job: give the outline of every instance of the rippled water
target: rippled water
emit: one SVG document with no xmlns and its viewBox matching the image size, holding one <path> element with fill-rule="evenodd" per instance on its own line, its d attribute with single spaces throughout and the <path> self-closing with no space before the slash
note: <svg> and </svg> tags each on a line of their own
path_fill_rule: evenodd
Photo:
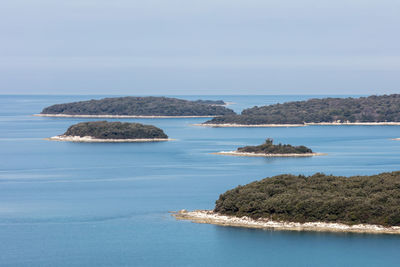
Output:
<svg viewBox="0 0 400 267">
<path fill-rule="evenodd" d="M 386 266 L 397 266 L 400 237 L 385 235 L 287 232 L 234 228 L 177 221 L 167 212 L 182 209 L 212 209 L 219 194 L 238 185 L 281 173 L 310 174 L 317 172 L 340 175 L 369 174 L 399 170 L 400 154 L 400 143 L 390 138 L 400 137 L 400 126 L 313 126 L 294 128 L 205 128 L 190 125 L 206 119 L 124 119 L 124 121 L 136 121 L 155 125 L 164 129 L 169 136 L 178 140 L 169 142 L 117 144 L 50 142 L 43 138 L 63 133 L 68 126 L 88 119 L 68 118 L 44 118 L 31 116 L 50 104 L 95 98 L 101 96 L 0 96 L 0 265 L 5 266 Z M 308 158 L 279 158 L 271 159 L 212 155 L 208 153 L 224 150 L 234 150 L 237 146 L 261 144 L 269 136 L 277 142 L 308 146 L 318 152 L 326 152 L 327 156 Z M 312 96 L 180 96 L 187 99 L 220 99 L 236 103 L 230 106 L 237 111 L 247 107 L 308 98 Z"/>
</svg>

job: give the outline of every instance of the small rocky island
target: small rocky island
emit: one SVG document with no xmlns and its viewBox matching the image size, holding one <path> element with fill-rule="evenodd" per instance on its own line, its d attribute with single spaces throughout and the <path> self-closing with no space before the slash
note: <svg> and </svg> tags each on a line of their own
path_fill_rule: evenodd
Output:
<svg viewBox="0 0 400 267">
<path fill-rule="evenodd" d="M 56 117 L 95 117 L 136 118 L 153 118 L 186 117 L 210 117 L 235 114 L 234 111 L 223 106 L 226 103 L 221 100 L 200 100 L 192 101 L 174 98 L 162 97 L 118 97 L 114 98 L 106 98 L 98 100 L 92 100 L 53 105 L 48 107 L 44 108 L 42 112 L 35 116 Z"/>
<path fill-rule="evenodd" d="M 176 218 L 188 220 L 199 223 L 207 223 L 228 226 L 273 229 L 281 230 L 354 232 L 400 234 L 400 171 L 369 176 L 359 176 L 345 177 L 329 175 L 318 173 L 308 177 L 301 175 L 296 176 L 287 174 L 264 179 L 260 181 L 253 182 L 244 186 L 239 186 L 222 194 L 217 201 L 213 211 L 202 210 L 190 211 L 183 210 L 175 214 Z"/>
<path fill-rule="evenodd" d="M 256 146 L 247 146 L 238 148 L 236 151 L 223 151 L 212 154 L 227 155 L 243 156 L 260 157 L 306 157 L 320 155 L 324 155 L 321 153 L 314 153 L 310 148 L 303 146 L 294 146 L 287 144 L 283 144 L 279 143 L 278 145 L 273 145 L 273 139 L 269 138 L 264 142 L 266 143 Z"/>
<path fill-rule="evenodd" d="M 400 94 L 374 96 L 355 98 L 334 98 L 312 99 L 304 101 L 297 101 L 251 108 L 243 110 L 240 115 L 230 114 L 214 118 L 200 125 L 204 126 L 219 127 L 282 127 L 316 125 L 400 125 Z"/>
<path fill-rule="evenodd" d="M 124 123 L 118 122 L 96 121 L 91 122 L 83 122 L 70 126 L 66 132 L 62 135 L 52 137 L 47 140 L 62 141 L 85 142 L 145 142 L 166 141 L 170 140 L 163 130 L 151 125 L 145 125 L 138 123 Z"/>
</svg>

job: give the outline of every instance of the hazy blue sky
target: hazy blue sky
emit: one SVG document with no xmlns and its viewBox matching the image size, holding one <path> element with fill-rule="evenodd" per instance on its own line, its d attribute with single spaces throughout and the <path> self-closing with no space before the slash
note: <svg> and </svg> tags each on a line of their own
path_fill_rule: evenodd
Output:
<svg viewBox="0 0 400 267">
<path fill-rule="evenodd" d="M 7 94 L 19 93 L 86 94 L 300 94 L 363 94 L 400 92 L 400 0 L 241 0 L 142 0 L 7 0 L 0 3 L 0 93 Z"/>
</svg>

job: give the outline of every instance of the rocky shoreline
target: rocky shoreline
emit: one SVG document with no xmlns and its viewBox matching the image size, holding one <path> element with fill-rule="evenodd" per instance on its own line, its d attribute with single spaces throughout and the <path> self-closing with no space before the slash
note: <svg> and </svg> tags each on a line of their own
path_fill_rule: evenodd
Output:
<svg viewBox="0 0 400 267">
<path fill-rule="evenodd" d="M 211 127 L 218 128 L 218 127 L 222 128 L 227 127 L 225 128 L 232 127 L 230 128 L 239 127 L 247 127 L 251 128 L 262 127 L 302 127 L 306 125 L 302 124 L 252 124 L 248 125 L 244 124 L 213 124 L 209 123 L 205 124 L 206 123 L 202 123 L 200 124 L 192 124 L 195 126 Z"/>
<path fill-rule="evenodd" d="M 209 118 L 218 117 L 218 115 L 197 116 L 161 116 L 141 115 L 79 115 L 59 114 L 33 114 L 33 116 L 42 117 L 50 117 L 71 118 L 134 118 L 143 119 L 164 118 Z"/>
<path fill-rule="evenodd" d="M 45 138 L 45 140 L 55 141 L 59 141 L 80 142 L 88 142 L 109 143 L 114 143 L 135 142 L 155 142 L 170 141 L 174 139 L 166 138 L 156 138 L 136 139 L 102 139 L 94 138 L 90 136 L 81 137 L 79 136 L 71 136 L 59 135 L 57 136 L 52 137 L 48 138 Z"/>
<path fill-rule="evenodd" d="M 358 126 L 399 126 L 400 124 L 400 122 L 322 122 L 318 123 L 306 123 L 304 124 L 308 126 L 317 125 L 336 125 L 343 126 L 341 125 Z"/>
<path fill-rule="evenodd" d="M 223 155 L 242 156 L 251 157 L 307 157 L 318 156 L 327 155 L 324 153 L 295 153 L 279 154 L 275 154 L 255 153 L 243 152 L 233 151 L 223 151 L 219 152 L 212 153 L 210 154 Z"/>
<path fill-rule="evenodd" d="M 251 128 L 258 127 L 293 127 L 316 126 L 400 126 L 400 122 L 353 122 L 355 123 L 349 122 L 322 122 L 320 123 L 315 123 L 293 124 L 248 124 L 250 125 L 244 124 L 234 124 L 230 123 L 224 124 L 213 124 L 209 123 L 195 124 L 192 125 L 196 126 L 212 127 L 216 128 L 221 127 L 221 128 L 228 127 L 243 127 L 243 128 L 247 127 Z"/>
<path fill-rule="evenodd" d="M 400 234 L 400 226 L 385 227 L 380 225 L 362 224 L 354 225 L 350 225 L 339 223 L 311 222 L 302 223 L 292 222 L 273 221 L 266 219 L 261 219 L 255 220 L 245 216 L 240 218 L 239 217 L 222 215 L 209 210 L 200 210 L 190 211 L 182 210 L 172 214 L 177 220 L 189 220 L 195 223 L 214 224 L 214 225 L 238 227 L 254 228 L 279 230 L 300 231 L 334 232 L 384 234 Z"/>
</svg>

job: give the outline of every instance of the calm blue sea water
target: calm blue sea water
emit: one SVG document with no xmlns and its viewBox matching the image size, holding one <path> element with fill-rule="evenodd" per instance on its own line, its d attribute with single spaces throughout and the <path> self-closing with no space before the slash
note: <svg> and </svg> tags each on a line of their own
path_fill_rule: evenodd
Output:
<svg viewBox="0 0 400 267">
<path fill-rule="evenodd" d="M 101 96 L 0 96 L 0 266 L 364 266 L 399 266 L 400 237 L 387 235 L 306 233 L 244 229 L 201 224 L 175 220 L 167 212 L 183 209 L 212 209 L 219 194 L 238 185 L 281 173 L 310 174 L 317 172 L 340 175 L 371 174 L 400 169 L 400 143 L 389 139 L 400 136 L 400 126 L 316 126 L 293 128 L 209 128 L 190 126 L 205 119 L 170 119 L 124 120 L 153 124 L 164 129 L 166 133 L 177 141 L 159 143 L 111 144 L 52 142 L 43 140 L 43 138 L 63 133 L 68 126 L 87 119 L 34 117 L 30 114 L 40 112 L 43 107 L 56 103 L 97 98 Z M 212 155 L 208 153 L 224 150 L 234 150 L 237 146 L 258 144 L 271 137 L 278 142 L 306 145 L 319 152 L 327 152 L 327 156 L 308 158 L 286 158 L 266 159 Z M 188 99 L 220 99 L 237 103 L 230 107 L 237 111 L 250 106 L 310 98 L 310 96 L 181 96 Z"/>
</svg>

